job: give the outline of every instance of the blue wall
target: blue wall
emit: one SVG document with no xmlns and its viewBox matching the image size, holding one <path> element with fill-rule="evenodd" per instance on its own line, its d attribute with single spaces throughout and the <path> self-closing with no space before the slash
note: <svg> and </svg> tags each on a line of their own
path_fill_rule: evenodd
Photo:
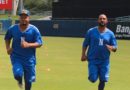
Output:
<svg viewBox="0 0 130 90">
<path fill-rule="evenodd" d="M 8 29 L 12 24 L 12 20 L 0 20 L 0 22 L 2 25 L 2 32 L 6 32 Z"/>
<path fill-rule="evenodd" d="M 40 31 L 43 37 L 44 36 L 56 36 L 71 37 L 84 37 L 86 33 L 87 30 L 95 26 L 97 26 L 97 22 L 96 21 L 84 20 L 45 20 L 47 21 L 43 20 L 36 20 L 34 21 L 30 21 L 30 23 L 36 26 L 37 26 Z M 110 28 L 114 33 L 117 39 L 130 39 L 130 22 L 109 22 L 108 24 L 108 28 Z"/>
<path fill-rule="evenodd" d="M 50 21 L 32 21 L 29 23 L 33 24 L 38 27 L 40 31 L 43 36 L 57 36 L 72 37 L 84 37 L 85 34 L 88 29 L 98 24 L 96 23 L 98 22 L 93 22 L 82 20 L 52 20 Z"/>
</svg>

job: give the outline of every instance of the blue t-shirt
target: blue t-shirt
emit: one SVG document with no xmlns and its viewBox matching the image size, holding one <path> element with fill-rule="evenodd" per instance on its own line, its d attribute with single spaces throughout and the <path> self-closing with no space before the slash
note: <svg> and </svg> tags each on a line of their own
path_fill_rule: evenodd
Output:
<svg viewBox="0 0 130 90">
<path fill-rule="evenodd" d="M 30 43 L 34 43 L 35 42 L 39 43 L 39 45 L 42 45 L 42 38 L 40 33 L 38 29 L 33 25 L 29 24 L 27 28 L 24 32 L 21 32 L 20 29 L 19 24 L 14 24 L 16 25 L 11 26 L 8 30 L 5 36 L 5 40 L 9 40 L 13 39 L 12 43 L 12 47 L 13 51 L 11 54 L 11 57 L 14 58 L 18 58 L 20 60 L 24 61 L 24 63 L 30 63 L 32 62 L 34 64 L 36 63 L 35 58 L 36 60 L 35 54 L 36 48 L 22 48 L 21 45 L 21 38 L 22 38 L 26 39 L 24 40 Z M 29 61 L 27 60 L 31 59 L 31 61 Z"/>
<path fill-rule="evenodd" d="M 83 43 L 83 47 L 85 48 L 88 47 L 88 49 L 87 56 L 88 60 L 109 60 L 110 52 L 107 48 L 106 45 L 111 45 L 115 47 L 116 48 L 117 48 L 117 44 L 116 39 L 113 32 L 107 28 L 106 29 L 103 33 L 100 33 L 98 29 L 98 27 L 94 27 L 94 28 L 89 29 L 86 34 L 85 39 Z"/>
</svg>

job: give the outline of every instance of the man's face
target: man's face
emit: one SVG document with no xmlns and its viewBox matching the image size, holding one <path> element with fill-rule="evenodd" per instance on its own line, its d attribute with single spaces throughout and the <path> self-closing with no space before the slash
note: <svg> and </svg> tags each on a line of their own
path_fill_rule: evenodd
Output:
<svg viewBox="0 0 130 90">
<path fill-rule="evenodd" d="M 98 19 L 98 23 L 100 27 L 105 27 L 107 25 L 108 21 L 107 17 L 105 16 L 107 15 L 102 15 L 104 14 L 100 15 Z"/>
<path fill-rule="evenodd" d="M 29 16 L 25 14 L 21 14 L 23 15 L 20 15 L 20 24 L 23 25 L 28 25 L 29 21 Z"/>
</svg>

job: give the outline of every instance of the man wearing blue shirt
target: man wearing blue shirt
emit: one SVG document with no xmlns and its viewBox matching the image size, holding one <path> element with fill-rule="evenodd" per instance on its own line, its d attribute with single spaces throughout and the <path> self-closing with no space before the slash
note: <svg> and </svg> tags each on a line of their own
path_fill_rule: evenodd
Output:
<svg viewBox="0 0 130 90">
<path fill-rule="evenodd" d="M 94 27 L 88 30 L 85 37 L 83 44 L 82 52 L 81 61 L 86 61 L 87 59 L 88 63 L 88 72 L 89 74 L 88 79 L 92 82 L 96 82 L 99 77 L 99 81 L 98 90 L 104 90 L 105 84 L 106 81 L 107 83 L 109 76 L 109 72 L 110 64 L 109 66 L 110 53 L 111 51 L 114 52 L 117 50 L 117 44 L 116 39 L 113 32 L 107 28 L 107 26 L 108 20 L 106 15 L 104 14 L 100 14 L 98 18 L 98 26 L 96 27 Z M 87 55 L 86 53 L 87 50 Z"/>
<path fill-rule="evenodd" d="M 40 33 L 38 29 L 33 25 L 29 24 L 29 18 L 30 14 L 28 10 L 22 10 L 19 15 L 19 24 L 16 24 L 10 27 L 7 32 L 5 36 L 5 41 L 7 53 L 10 55 L 11 62 L 12 64 L 14 77 L 18 82 L 19 87 L 21 87 L 22 89 L 23 84 L 22 79 L 24 75 L 25 86 L 25 90 L 31 90 L 32 82 L 36 81 L 35 80 L 35 73 L 36 57 L 35 53 L 37 48 L 42 46 L 42 38 Z M 12 45 L 10 45 L 11 43 L 12 40 Z"/>
</svg>

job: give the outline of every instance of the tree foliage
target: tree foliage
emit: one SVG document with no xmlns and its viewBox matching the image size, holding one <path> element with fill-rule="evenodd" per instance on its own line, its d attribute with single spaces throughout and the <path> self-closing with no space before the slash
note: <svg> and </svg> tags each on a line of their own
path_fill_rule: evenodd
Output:
<svg viewBox="0 0 130 90">
<path fill-rule="evenodd" d="M 32 14 L 33 13 L 42 13 L 44 11 L 51 11 L 52 9 L 52 0 L 24 0 L 24 6 L 25 8 L 30 10 Z"/>
</svg>

